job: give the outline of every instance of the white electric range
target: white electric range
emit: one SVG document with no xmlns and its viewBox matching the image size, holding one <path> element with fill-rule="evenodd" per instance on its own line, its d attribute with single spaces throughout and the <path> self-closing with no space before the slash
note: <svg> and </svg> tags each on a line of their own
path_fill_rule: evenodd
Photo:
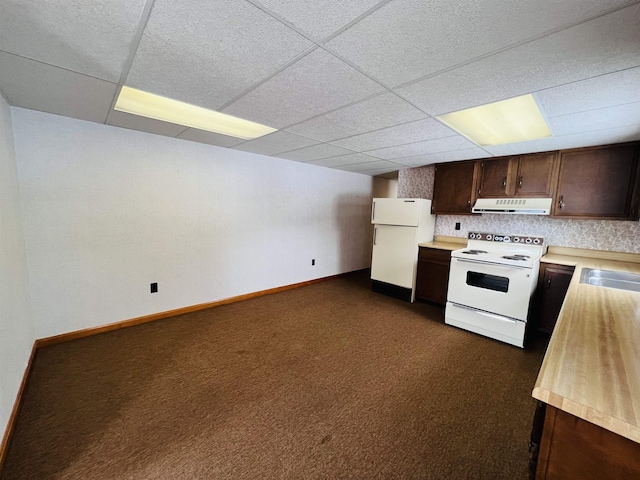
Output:
<svg viewBox="0 0 640 480">
<path fill-rule="evenodd" d="M 537 283 L 540 259 L 546 251 L 543 238 L 523 235 L 507 235 L 487 233 L 469 232 L 467 248 L 452 251 L 447 301 L 445 311 L 445 323 L 523 348 L 527 322 L 531 298 Z"/>
</svg>

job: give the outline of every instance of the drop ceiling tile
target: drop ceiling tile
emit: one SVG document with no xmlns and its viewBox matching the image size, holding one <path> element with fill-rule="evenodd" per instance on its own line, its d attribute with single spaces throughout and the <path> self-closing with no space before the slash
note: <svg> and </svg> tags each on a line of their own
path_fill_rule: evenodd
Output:
<svg viewBox="0 0 640 480">
<path fill-rule="evenodd" d="M 421 81 L 398 89 L 401 94 L 430 114 L 437 115 L 512 97 L 640 65 L 640 5 L 636 5 L 576 26 Z"/>
<path fill-rule="evenodd" d="M 0 2 L 0 50 L 16 54 L 113 82 L 117 82 L 129 53 L 130 45 L 138 25 L 144 4 L 144 0 L 80 0 L 76 1 L 56 0 L 43 2 L 18 0 L 7 0 Z"/>
<path fill-rule="evenodd" d="M 106 120 L 117 88 L 115 84 L 76 73 L 10 54 L 0 52 L 0 89 L 12 105 L 16 106 L 95 122 L 102 123 Z"/>
<path fill-rule="evenodd" d="M 394 159 L 394 162 L 409 167 L 414 167 L 427 165 L 435 163 L 485 158 L 494 156 L 481 148 L 474 148 L 452 151 L 423 155 Z"/>
<path fill-rule="evenodd" d="M 186 0 L 178 2 L 170 0 L 156 0 L 126 81 L 129 86 L 208 108 L 217 109 L 256 83 L 272 73 L 313 44 L 291 29 L 248 2 L 235 0 L 218 0 L 214 2 L 203 2 L 199 0 Z"/>
<path fill-rule="evenodd" d="M 568 135 L 552 137 L 525 142 L 489 147 L 483 147 L 488 151 L 497 156 L 510 155 L 576 148 L 591 146 L 619 143 L 640 140 L 640 125 L 638 125 Z"/>
<path fill-rule="evenodd" d="M 436 120 L 431 118 L 407 123 L 338 140 L 332 141 L 332 144 L 358 151 L 365 151 L 400 145 L 420 141 L 441 138 L 457 135 L 456 133 Z"/>
<path fill-rule="evenodd" d="M 356 18 L 381 0 L 378 0 L 329 0 L 259 0 L 261 4 L 287 21 L 291 23 L 298 29 L 320 40 L 324 38 Z"/>
<path fill-rule="evenodd" d="M 592 78 L 541 91 L 535 95 L 538 103 L 548 116 L 554 116 L 580 112 L 629 103 L 640 102 L 640 67 L 638 67 Z"/>
<path fill-rule="evenodd" d="M 362 163 L 375 162 L 380 159 L 373 157 L 364 154 L 358 153 L 351 154 L 327 158 L 311 161 L 307 163 L 321 166 L 334 168 L 344 166 L 357 164 Z"/>
<path fill-rule="evenodd" d="M 320 144 L 318 145 L 312 146 L 276 155 L 275 156 L 286 159 L 305 162 L 331 157 L 354 153 L 351 151 L 343 148 L 328 144 Z"/>
<path fill-rule="evenodd" d="M 625 0 L 604 2 L 597 0 L 567 0 L 560 2 L 553 0 L 534 0 L 525 2 L 485 1 L 452 2 L 448 0 L 399 0 L 388 3 L 346 30 L 327 43 L 329 47 L 358 66 L 366 72 L 390 86 L 396 86 L 436 72 L 569 24 L 623 4 Z"/>
<path fill-rule="evenodd" d="M 193 128 L 189 128 L 177 137 L 184 140 L 224 147 L 232 147 L 244 141 L 244 139 L 201 130 Z"/>
<path fill-rule="evenodd" d="M 402 145 L 393 147 L 384 148 L 365 152 L 369 155 L 389 160 L 406 157 L 420 155 L 432 154 L 449 151 L 459 150 L 476 147 L 476 145 L 462 136 L 456 135 L 454 136 Z"/>
<path fill-rule="evenodd" d="M 320 142 L 308 138 L 284 131 L 279 131 L 263 136 L 253 140 L 242 143 L 234 147 L 233 149 L 266 155 L 273 155 L 318 144 Z"/>
<path fill-rule="evenodd" d="M 377 161 L 348 165 L 345 165 L 340 167 L 336 167 L 337 169 L 355 172 L 362 172 L 374 170 L 378 171 L 382 170 L 391 171 L 400 168 L 398 164 L 391 162 L 383 160 L 379 160 Z"/>
<path fill-rule="evenodd" d="M 312 52 L 235 102 L 222 110 L 226 113 L 258 122 L 276 128 L 282 128 L 347 104 L 352 103 L 382 91 L 383 87 L 340 60 L 321 49 L 317 49 Z"/>
<path fill-rule="evenodd" d="M 296 133 L 312 137 L 322 141 L 328 141 L 346 137 L 428 117 L 424 113 L 393 93 L 386 93 L 325 114 L 290 127 L 286 130 Z"/>
<path fill-rule="evenodd" d="M 640 126 L 640 102 L 630 104 L 622 105 L 583 112 L 553 117 L 549 118 L 549 125 L 554 135 L 559 136 L 626 126 Z M 640 84 L 638 84 L 638 90 L 640 90 Z"/>
<path fill-rule="evenodd" d="M 117 111 L 113 110 L 108 118 L 107 124 L 135 130 L 144 131 L 150 133 L 167 136 L 174 137 L 184 131 L 187 127 L 171 123 Z"/>
</svg>

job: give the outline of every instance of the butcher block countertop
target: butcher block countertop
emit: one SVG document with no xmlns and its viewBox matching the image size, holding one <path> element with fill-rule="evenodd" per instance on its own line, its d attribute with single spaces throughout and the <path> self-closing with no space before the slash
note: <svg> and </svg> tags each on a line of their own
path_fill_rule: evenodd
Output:
<svg viewBox="0 0 640 480">
<path fill-rule="evenodd" d="M 634 273 L 640 273 L 640 254 L 607 252 L 550 247 L 548 254 L 543 257 L 542 262 L 576 266 L 575 270 L 538 376 L 532 396 L 539 400 L 636 442 L 640 443 L 640 293 L 589 285 L 580 283 L 580 274 L 583 267 Z"/>
<path fill-rule="evenodd" d="M 433 242 L 429 242 L 419 243 L 418 246 L 423 247 L 454 251 L 463 248 L 467 245 L 467 239 L 459 237 L 436 236 Z"/>
</svg>

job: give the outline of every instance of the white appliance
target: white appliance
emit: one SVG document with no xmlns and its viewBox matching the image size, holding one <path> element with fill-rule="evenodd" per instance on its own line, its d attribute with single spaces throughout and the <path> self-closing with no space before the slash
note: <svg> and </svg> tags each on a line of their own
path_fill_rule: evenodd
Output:
<svg viewBox="0 0 640 480">
<path fill-rule="evenodd" d="M 531 298 L 537 283 L 540 259 L 546 250 L 543 238 L 519 235 L 515 236 L 469 232 L 467 248 L 452 251 L 447 301 L 445 311 L 445 323 L 523 348 L 527 321 Z"/>
<path fill-rule="evenodd" d="M 550 215 L 552 200 L 551 198 L 501 198 L 497 199 L 483 198 L 478 198 L 472 209 L 472 213 L 488 213 L 511 214 Z"/>
<path fill-rule="evenodd" d="M 418 251 L 418 243 L 433 241 L 435 222 L 435 215 L 431 215 L 431 200 L 417 199 L 373 198 L 371 221 L 374 225 L 371 277 L 373 290 L 413 302 L 415 297 L 415 286 Z"/>
</svg>

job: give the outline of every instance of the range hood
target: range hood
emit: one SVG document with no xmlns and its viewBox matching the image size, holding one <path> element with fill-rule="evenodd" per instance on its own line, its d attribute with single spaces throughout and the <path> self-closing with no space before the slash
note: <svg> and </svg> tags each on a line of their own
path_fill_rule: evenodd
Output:
<svg viewBox="0 0 640 480">
<path fill-rule="evenodd" d="M 549 215 L 552 203 L 552 198 L 504 198 L 496 199 L 482 198 L 477 200 L 472 209 L 472 213 L 488 213 L 511 214 Z"/>
</svg>

